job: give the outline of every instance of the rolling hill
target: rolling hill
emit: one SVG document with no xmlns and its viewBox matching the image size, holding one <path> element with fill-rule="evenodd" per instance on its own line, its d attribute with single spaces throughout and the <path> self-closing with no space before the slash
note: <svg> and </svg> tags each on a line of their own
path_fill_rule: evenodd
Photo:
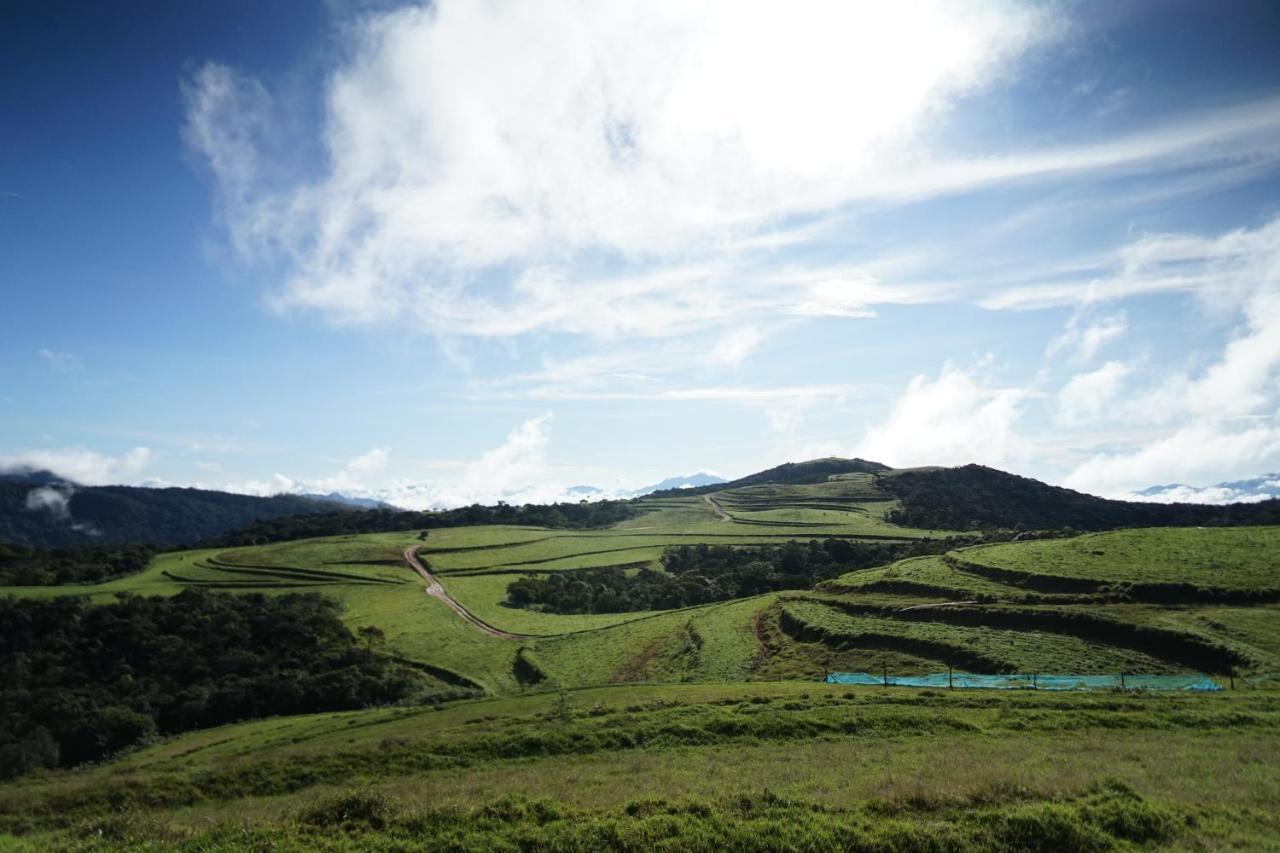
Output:
<svg viewBox="0 0 1280 853">
<path fill-rule="evenodd" d="M 260 497 L 188 488 L 155 488 L 120 486 L 80 486 L 46 472 L 23 471 L 0 476 L 0 541 L 40 547 L 65 547 L 96 543 L 138 543 L 167 546 L 186 545 L 267 519 L 333 511 L 346 508 L 342 504 L 293 495 Z"/>
<path fill-rule="evenodd" d="M 161 553 L 144 571 L 96 585 L 6 588 L 11 628 L 91 606 L 118 608 L 95 619 L 94 652 L 102 660 L 59 689 L 102 697 L 101 708 L 44 695 L 44 706 L 74 710 L 113 736 L 149 744 L 77 773 L 44 769 L 0 788 L 0 829 L 31 850 L 87 838 L 113 845 L 319 849 L 443 847 L 708 847 L 732 836 L 744 849 L 785 847 L 816 839 L 874 849 L 1106 849 L 1177 844 L 1192 848 L 1261 847 L 1280 834 L 1272 808 L 1280 783 L 1272 770 L 1280 737 L 1280 527 L 1243 523 L 1273 517 L 1274 507 L 1186 507 L 1106 501 L 978 466 L 898 471 L 860 460 L 827 459 L 789 465 L 720 485 L 662 492 L 620 504 L 459 509 L 455 514 L 356 512 L 270 520 L 204 548 Z M 325 600 L 324 640 L 306 641 L 305 619 L 289 622 L 290 668 L 304 667 L 334 710 L 389 701 L 354 689 L 361 683 L 395 687 L 395 706 L 255 719 L 248 699 L 295 711 L 287 684 L 197 668 L 198 681 L 165 685 L 163 670 L 128 663 L 129 630 L 145 632 L 138 646 L 172 654 L 155 615 L 139 628 L 127 614 L 199 611 L 200 595 L 245 598 L 250 621 L 258 595 L 307 614 L 309 595 Z M 824 684 L 828 672 L 911 675 L 946 673 L 1107 676 L 1124 685 L 1214 681 L 1221 693 L 979 691 Z M 42 650 L 37 635 L 22 629 L 0 646 L 25 649 L 6 671 L 10 731 L 0 741 L 38 765 L 54 753 L 20 698 L 46 687 L 30 661 L 65 660 L 68 644 Z M 521 580 L 588 592 L 564 613 L 512 591 Z M 652 594 L 627 602 L 628 586 L 659 580 L 680 592 L 675 606 Z M 199 646 L 204 639 L 187 614 L 174 633 Z M 218 655 L 241 666 L 264 664 L 221 643 Z M 260 625 L 255 655 L 271 654 L 272 621 Z M 156 707 L 135 701 L 127 676 L 147 684 Z M 121 593 L 171 598 L 173 607 L 143 606 Z M 1056 531 L 1014 541 L 1015 527 Z M 367 673 L 347 690 L 351 661 Z"/>
</svg>

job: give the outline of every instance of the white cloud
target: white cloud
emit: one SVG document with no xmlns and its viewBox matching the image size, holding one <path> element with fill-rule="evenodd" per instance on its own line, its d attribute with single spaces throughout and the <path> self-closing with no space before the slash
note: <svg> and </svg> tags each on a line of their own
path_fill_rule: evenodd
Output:
<svg viewBox="0 0 1280 853">
<path fill-rule="evenodd" d="M 1027 459 L 1030 445 L 1016 430 L 1028 392 L 1017 388 L 988 388 L 972 373 L 947 364 L 935 381 L 924 375 L 915 377 L 894 404 L 886 421 L 870 429 L 854 450 L 854 455 L 898 467 L 979 463 L 1004 468 L 1017 467 Z"/>
<path fill-rule="evenodd" d="M 1280 429 L 1260 423 L 1240 430 L 1229 423 L 1207 422 L 1187 425 L 1167 436 L 1136 450 L 1099 454 L 1077 467 L 1063 482 L 1068 487 L 1103 495 L 1122 497 L 1157 483 L 1180 481 L 1202 482 L 1256 474 L 1260 470 L 1273 469 L 1280 460 Z"/>
<path fill-rule="evenodd" d="M 71 353 L 55 351 L 46 348 L 42 348 L 37 351 L 37 355 L 55 370 L 62 371 L 67 371 L 79 368 L 80 362 L 77 356 Z"/>
<path fill-rule="evenodd" d="M 1263 501 L 1280 495 L 1280 484 L 1273 484 L 1269 491 L 1234 488 L 1225 485 L 1200 487 L 1178 484 L 1156 489 L 1148 489 L 1126 496 L 1126 499 L 1160 503 L 1193 503 L 1221 505 L 1235 503 L 1251 503 Z"/>
<path fill-rule="evenodd" d="M 65 519 L 70 517 L 69 508 L 70 492 L 47 486 L 43 486 L 30 490 L 25 499 L 25 508 L 29 511 L 47 511 L 56 518 Z"/>
<path fill-rule="evenodd" d="M 725 333 L 710 348 L 706 354 L 707 360 L 714 364 L 733 366 L 739 365 L 764 342 L 765 336 L 756 326 L 744 326 Z"/>
<path fill-rule="evenodd" d="M 1083 270 L 1083 274 L 1047 284 L 1030 284 L 1001 289 L 979 300 L 982 306 L 994 309 L 1030 309 L 1064 305 L 1087 306 L 1150 294 L 1174 292 L 1197 294 L 1208 311 L 1218 314 L 1240 309 L 1258 290 L 1280 288 L 1280 216 L 1256 228 L 1242 228 L 1213 237 L 1181 234 L 1150 234 L 1126 244 Z"/>
<path fill-rule="evenodd" d="M 333 475 L 316 479 L 305 479 L 297 480 L 277 473 L 269 483 L 251 482 L 239 484 L 233 490 L 253 494 L 273 494 L 282 492 L 326 494 L 336 492 L 357 496 L 370 496 L 377 485 L 378 476 L 386 469 L 390 455 L 389 448 L 375 448 L 352 459 Z"/>
<path fill-rule="evenodd" d="M 1111 360 L 1096 370 L 1074 376 L 1058 393 L 1058 416 L 1060 421 L 1067 423 L 1076 423 L 1093 421 L 1103 414 L 1106 406 L 1114 400 L 1125 378 L 1131 374 L 1131 368 L 1121 362 Z"/>
<path fill-rule="evenodd" d="M 152 452 L 149 448 L 140 446 L 132 449 L 117 457 L 110 456 L 83 448 L 66 448 L 34 450 L 12 455 L 0 455 L 0 470 L 19 468 L 29 468 L 52 471 L 59 476 L 83 485 L 98 485 L 130 482 L 149 465 L 152 459 Z"/>
<path fill-rule="evenodd" d="M 768 403 L 806 401 L 825 399 L 839 400 L 860 394 L 861 386 L 833 384 L 767 387 L 721 386 L 678 388 L 660 390 L 614 391 L 594 391 L 555 387 L 530 388 L 523 396 L 533 399 L 556 400 L 641 400 L 664 401 L 719 401 L 745 403 Z"/>
<path fill-rule="evenodd" d="M 327 85 L 322 133 L 329 160 L 311 180 L 282 184 L 263 156 L 284 110 L 260 84 L 219 65 L 205 65 L 186 84 L 188 145 L 208 160 L 233 244 L 246 255 L 265 248 L 282 253 L 293 273 L 276 298 L 281 306 L 313 308 L 341 321 L 372 322 L 411 315 L 442 334 L 516 334 L 533 327 L 589 334 L 644 334 L 718 316 L 726 283 L 664 280 L 662 274 L 579 284 L 574 261 L 585 253 L 614 253 L 629 260 L 684 258 L 703 250 L 756 251 L 790 213 L 827 211 L 851 199 L 884 191 L 884 176 L 919 172 L 918 137 L 956 99 L 998 78 L 1021 53 L 1060 32 L 1048 13 L 1021 6 L 933 0 L 891 4 L 804 2 L 783 7 L 767 3 L 472 3 L 446 2 L 362 18 Z M 507 280 L 480 273 L 511 268 L 522 271 Z"/>
<path fill-rule="evenodd" d="M 1117 340 L 1124 335 L 1128 328 L 1127 317 L 1124 311 L 1090 320 L 1085 312 L 1077 310 L 1070 319 L 1062 335 L 1052 340 L 1046 350 L 1046 356 L 1051 357 L 1064 350 L 1069 353 L 1073 361 L 1084 363 L 1091 361 L 1105 344 Z"/>
</svg>

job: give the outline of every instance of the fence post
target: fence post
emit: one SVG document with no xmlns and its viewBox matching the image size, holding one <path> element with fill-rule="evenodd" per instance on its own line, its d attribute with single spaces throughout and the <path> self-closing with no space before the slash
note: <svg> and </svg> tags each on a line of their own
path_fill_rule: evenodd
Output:
<svg viewBox="0 0 1280 853">
<path fill-rule="evenodd" d="M 948 685 L 949 689 L 953 689 L 953 668 L 949 664 L 948 671 Z"/>
<path fill-rule="evenodd" d="M 1037 676 L 1034 672 L 1032 675 L 1032 682 L 1033 690 L 1038 689 L 1037 680 Z"/>
<path fill-rule="evenodd" d="M 1126 689 L 1125 674 L 1122 672 L 1120 675 L 1121 686 L 1122 690 Z"/>
</svg>

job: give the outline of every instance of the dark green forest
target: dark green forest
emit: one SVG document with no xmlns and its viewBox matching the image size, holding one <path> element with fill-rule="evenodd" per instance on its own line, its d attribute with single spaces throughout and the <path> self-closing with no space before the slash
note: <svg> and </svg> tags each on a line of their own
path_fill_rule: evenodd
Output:
<svg viewBox="0 0 1280 853">
<path fill-rule="evenodd" d="M 112 604 L 92 604 L 80 597 L 39 600 L 0 599 L 0 776 L 14 776 L 39 767 L 68 767 L 101 759 L 157 736 L 270 715 L 353 709 L 397 701 L 413 693 L 419 677 L 370 649 L 372 636 L 362 645 L 339 620 L 337 603 L 316 595 L 222 595 L 186 590 L 173 598 L 124 596 Z"/>
<path fill-rule="evenodd" d="M 44 548 L 58 548 L 97 543 L 144 543 L 159 546 L 186 545 L 246 526 L 261 519 L 320 512 L 333 512 L 337 504 L 294 495 L 260 497 L 188 488 L 151 488 L 122 486 L 74 487 L 33 486 L 30 482 L 0 480 L 0 541 Z M 66 501 L 58 510 L 30 507 L 27 500 L 35 488 L 54 490 Z"/>
<path fill-rule="evenodd" d="M 201 547 L 238 547 L 316 537 L 480 525 L 515 525 L 554 528 L 582 529 L 606 527 L 639 515 L 639 510 L 629 501 L 584 501 L 576 503 L 509 505 L 501 502 L 494 506 L 475 505 L 440 511 L 369 510 L 332 512 L 279 518 L 257 522 L 243 529 L 207 540 Z"/>
<path fill-rule="evenodd" d="M 892 523 L 925 529 L 970 530 L 1004 529 L 1097 531 L 1133 527 L 1247 525 L 1280 524 L 1280 500 L 1217 506 L 1197 504 L 1163 504 L 1109 500 L 978 465 L 909 471 L 878 477 L 876 485 L 898 498 L 902 506 L 887 516 Z"/>
<path fill-rule="evenodd" d="M 156 552 L 151 546 L 137 544 L 95 545 L 47 550 L 0 542 L 0 586 L 20 585 L 41 586 L 52 585 L 97 583 L 140 571 L 148 565 Z"/>
<path fill-rule="evenodd" d="M 790 589 L 804 589 L 850 571 L 884 565 L 906 557 L 941 553 L 974 542 L 967 539 L 927 539 L 910 542 L 865 542 L 834 539 L 750 547 L 699 544 L 666 548 L 661 560 L 665 573 L 646 568 L 631 570 L 621 566 L 556 572 L 525 576 L 508 585 L 508 601 L 511 605 L 558 613 L 610 613 L 678 608 Z"/>
</svg>

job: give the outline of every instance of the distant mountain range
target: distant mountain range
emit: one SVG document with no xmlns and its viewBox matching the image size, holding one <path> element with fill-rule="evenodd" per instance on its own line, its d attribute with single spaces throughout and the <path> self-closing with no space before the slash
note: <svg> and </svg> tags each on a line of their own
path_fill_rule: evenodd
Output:
<svg viewBox="0 0 1280 853">
<path fill-rule="evenodd" d="M 710 486 L 717 486 L 728 482 L 723 478 L 706 471 L 700 471 L 693 474 L 666 478 L 658 483 L 632 490 L 608 490 L 598 487 L 585 485 L 573 486 L 566 490 L 569 495 L 588 499 L 597 498 L 629 498 L 640 497 L 662 491 L 697 489 Z"/>
<path fill-rule="evenodd" d="M 1225 504 L 1243 502 L 1254 502 L 1280 497 L 1280 473 L 1272 473 L 1249 479 L 1225 482 L 1210 486 L 1197 487 L 1184 484 L 1153 485 L 1134 494 L 1135 499 L 1163 503 L 1186 503 Z"/>
<path fill-rule="evenodd" d="M 319 501 L 342 504 L 351 507 L 363 509 L 396 509 L 395 505 L 383 500 L 368 497 L 352 496 L 335 491 L 327 494 L 311 493 L 301 493 L 297 496 Z"/>
</svg>

